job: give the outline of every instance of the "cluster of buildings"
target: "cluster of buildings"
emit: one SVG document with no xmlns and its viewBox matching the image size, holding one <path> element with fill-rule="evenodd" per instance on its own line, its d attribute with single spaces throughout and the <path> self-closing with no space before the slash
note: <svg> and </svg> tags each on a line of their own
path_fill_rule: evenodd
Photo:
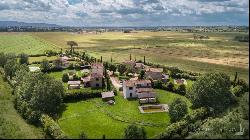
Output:
<svg viewBox="0 0 250 140">
<path fill-rule="evenodd" d="M 130 79 L 121 81 L 116 77 L 111 74 L 108 74 L 112 83 L 118 90 L 122 91 L 123 94 L 122 94 L 125 99 L 134 99 L 134 98 L 138 99 L 140 104 L 149 103 L 156 103 L 157 99 L 156 94 L 152 86 L 151 80 L 152 81 L 157 81 L 159 80 L 165 83 L 169 80 L 169 75 L 163 74 L 163 68 L 154 68 L 147 66 L 142 63 L 137 63 L 134 61 L 126 61 L 122 63 L 124 64 L 128 67 L 135 73 L 137 73 L 142 70 L 145 71 L 144 79 L 140 79 L 138 78 L 138 74 Z M 103 86 L 104 74 L 104 67 L 102 63 L 92 63 L 92 64 L 86 67 L 84 66 L 82 71 L 87 72 L 89 72 L 87 76 L 83 77 L 82 76 L 80 80 L 74 81 L 74 79 L 75 73 L 70 71 L 71 72 L 68 72 L 69 79 L 68 84 L 68 89 L 79 89 L 82 87 L 100 88 Z M 113 98 L 115 96 L 113 91 L 108 91 L 110 92 L 103 92 L 102 95 L 102 99 L 112 104 Z M 186 83 L 185 79 L 180 79 L 178 80 L 174 80 L 175 84 L 186 84 Z M 66 62 L 63 64 L 67 65 L 68 64 L 66 59 L 62 58 L 63 62 Z M 106 72 L 109 73 L 109 71 Z"/>
<path fill-rule="evenodd" d="M 79 80 L 75 81 L 72 81 L 73 80 L 76 73 L 71 71 L 68 72 L 69 79 L 70 81 L 68 81 L 68 89 L 80 89 L 82 87 L 86 87 L 99 88 L 103 86 L 103 78 L 104 78 L 103 74 L 103 70 L 104 68 L 102 63 L 95 63 L 91 64 L 91 69 L 88 75 L 89 76 L 83 77 Z"/>
</svg>

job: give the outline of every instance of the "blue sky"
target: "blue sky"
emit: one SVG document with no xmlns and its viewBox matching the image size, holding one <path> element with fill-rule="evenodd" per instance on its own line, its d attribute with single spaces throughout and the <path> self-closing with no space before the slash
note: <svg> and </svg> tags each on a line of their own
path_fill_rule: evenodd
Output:
<svg viewBox="0 0 250 140">
<path fill-rule="evenodd" d="M 5 21 L 39 22 L 50 23 L 62 25 L 85 26 L 139 26 L 180 25 L 249 25 L 249 0 L 0 0 L 0 20 Z"/>
</svg>

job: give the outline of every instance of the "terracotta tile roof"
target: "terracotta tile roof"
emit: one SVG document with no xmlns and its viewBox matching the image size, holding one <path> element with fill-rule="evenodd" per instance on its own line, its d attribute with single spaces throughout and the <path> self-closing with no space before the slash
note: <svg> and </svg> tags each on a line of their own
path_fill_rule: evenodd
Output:
<svg viewBox="0 0 250 140">
<path fill-rule="evenodd" d="M 124 61 L 123 64 L 136 65 L 136 62 L 132 60 L 126 60 L 128 61 Z"/>
<path fill-rule="evenodd" d="M 138 68 L 142 68 L 146 66 L 142 63 L 136 63 L 135 67 Z"/>
<path fill-rule="evenodd" d="M 136 91 L 138 94 L 149 93 L 154 93 L 154 92 L 153 88 L 140 88 L 136 89 Z"/>
<path fill-rule="evenodd" d="M 147 71 L 145 72 L 163 72 L 163 68 L 149 68 L 145 70 Z"/>
<path fill-rule="evenodd" d="M 149 80 L 138 80 L 137 79 L 136 84 L 151 84 L 151 81 Z"/>
<path fill-rule="evenodd" d="M 103 64 L 101 63 L 92 63 L 91 66 L 93 68 L 98 68 L 96 69 L 101 68 L 102 69 L 103 68 Z"/>
<path fill-rule="evenodd" d="M 151 81 L 149 80 L 128 80 L 123 83 L 127 86 L 135 86 L 135 84 L 151 84 Z"/>
<path fill-rule="evenodd" d="M 137 94 L 139 99 L 146 98 L 155 98 L 157 96 L 153 93 L 144 93 L 142 94 Z"/>
<path fill-rule="evenodd" d="M 103 77 L 103 73 L 92 73 L 90 74 L 91 78 L 102 78 Z"/>
<path fill-rule="evenodd" d="M 88 76 L 80 79 L 84 82 L 89 82 L 91 78 L 89 77 L 91 76 Z"/>
</svg>

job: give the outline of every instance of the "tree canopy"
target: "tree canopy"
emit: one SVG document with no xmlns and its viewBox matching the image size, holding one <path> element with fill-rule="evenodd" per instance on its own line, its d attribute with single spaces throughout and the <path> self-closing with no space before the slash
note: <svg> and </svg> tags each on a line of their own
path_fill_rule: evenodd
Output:
<svg viewBox="0 0 250 140">
<path fill-rule="evenodd" d="M 171 118 L 171 122 L 175 122 L 181 120 L 188 112 L 188 107 L 186 103 L 186 102 L 179 98 L 175 99 L 177 100 L 174 100 L 172 104 L 170 105 L 169 110 L 169 114 Z"/>
<path fill-rule="evenodd" d="M 229 76 L 223 73 L 209 73 L 202 76 L 193 84 L 191 88 L 188 92 L 188 96 L 192 102 L 194 107 L 201 107 L 212 108 L 217 113 L 222 111 L 226 108 L 234 101 L 234 97 L 230 91 L 230 87 L 231 85 Z"/>
<path fill-rule="evenodd" d="M 62 102 L 62 100 L 64 93 L 64 89 L 62 83 L 42 73 L 35 73 L 27 72 L 29 73 L 25 74 L 22 80 L 17 86 L 15 90 L 15 92 L 16 98 L 15 103 L 17 110 L 21 113 L 24 118 L 33 123 L 36 123 L 39 119 L 40 115 L 44 113 L 50 115 L 55 115 L 57 112 Z"/>
<path fill-rule="evenodd" d="M 125 130 L 125 134 L 124 138 L 127 139 L 146 139 L 146 133 L 144 129 L 145 128 L 140 128 L 135 125 L 136 124 L 132 124 L 128 126 Z"/>
</svg>

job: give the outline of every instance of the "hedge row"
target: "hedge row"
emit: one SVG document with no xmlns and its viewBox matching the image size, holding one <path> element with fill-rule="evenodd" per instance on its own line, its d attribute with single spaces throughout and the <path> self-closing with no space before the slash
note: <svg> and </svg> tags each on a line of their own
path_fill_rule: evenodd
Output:
<svg viewBox="0 0 250 140">
<path fill-rule="evenodd" d="M 47 115 L 42 115 L 40 119 L 42 125 L 45 132 L 50 135 L 53 139 L 66 139 L 68 138 L 65 133 L 61 130 L 60 126 L 50 117 Z"/>
<path fill-rule="evenodd" d="M 74 101 L 85 100 L 91 98 L 97 98 L 102 97 L 101 94 L 104 91 L 100 90 L 85 90 L 83 91 L 73 91 L 67 92 L 65 96 L 64 97 L 64 102 L 70 102 Z"/>
<path fill-rule="evenodd" d="M 32 54 L 34 55 L 29 55 L 29 57 L 37 57 L 46 56 L 46 54 Z"/>
</svg>

